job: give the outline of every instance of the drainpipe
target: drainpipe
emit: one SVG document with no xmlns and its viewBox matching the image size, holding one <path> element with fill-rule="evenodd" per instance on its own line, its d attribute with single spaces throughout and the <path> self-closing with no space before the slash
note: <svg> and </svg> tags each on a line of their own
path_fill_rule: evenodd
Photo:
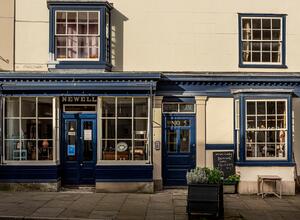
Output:
<svg viewBox="0 0 300 220">
<path fill-rule="evenodd" d="M 12 47 L 13 51 L 13 64 L 12 62 L 13 68 L 13 72 L 15 72 L 15 53 L 16 37 L 16 0 L 14 0 L 14 4 L 13 8 L 14 6 L 13 19 L 13 49 Z"/>
</svg>

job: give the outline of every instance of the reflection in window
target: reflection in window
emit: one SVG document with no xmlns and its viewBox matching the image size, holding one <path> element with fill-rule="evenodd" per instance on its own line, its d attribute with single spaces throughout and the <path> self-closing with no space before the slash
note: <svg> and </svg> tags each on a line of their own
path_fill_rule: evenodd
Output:
<svg viewBox="0 0 300 220">
<path fill-rule="evenodd" d="M 287 129 L 286 116 L 287 104 L 286 100 L 246 100 L 246 144 L 247 148 L 246 153 L 247 158 L 282 158 L 286 157 L 287 135 Z"/>
<path fill-rule="evenodd" d="M 7 160 L 52 160 L 53 158 L 53 98 L 43 97 L 7 97 L 5 100 L 5 126 L 4 130 L 5 158 Z"/>
<path fill-rule="evenodd" d="M 102 138 L 101 142 L 102 150 L 102 160 L 148 160 L 148 98 L 140 97 L 102 97 L 102 117 L 101 121 L 102 129 Z"/>
</svg>

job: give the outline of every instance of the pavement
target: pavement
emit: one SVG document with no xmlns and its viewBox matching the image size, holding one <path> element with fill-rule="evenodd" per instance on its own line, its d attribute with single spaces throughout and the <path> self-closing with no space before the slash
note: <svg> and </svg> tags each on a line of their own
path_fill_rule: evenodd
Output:
<svg viewBox="0 0 300 220">
<path fill-rule="evenodd" d="M 16 192 L 0 191 L 0 219 L 19 219 L 34 220 L 38 219 L 51 220 L 57 219 L 62 220 L 84 220 L 88 219 L 111 220 L 187 220 L 186 209 L 186 199 L 187 191 L 184 189 L 171 189 L 151 194 L 115 193 L 96 193 L 85 191 L 39 192 Z M 271 196 L 269 196 L 264 199 L 256 195 L 249 195 L 227 194 L 224 197 L 225 215 L 225 219 L 253 219 L 257 220 L 282 219 L 292 220 L 300 219 L 300 194 L 293 196 L 285 196 L 281 199 Z M 205 218 L 196 216 L 192 219 L 207 219 Z"/>
</svg>

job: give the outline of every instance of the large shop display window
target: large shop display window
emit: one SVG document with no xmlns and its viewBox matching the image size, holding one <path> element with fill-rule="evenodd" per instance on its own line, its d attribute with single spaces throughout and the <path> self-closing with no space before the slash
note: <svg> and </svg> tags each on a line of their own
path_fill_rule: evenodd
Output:
<svg viewBox="0 0 300 220">
<path fill-rule="evenodd" d="M 247 161 L 262 160 L 287 160 L 288 158 L 289 142 L 290 137 L 289 133 L 290 125 L 288 120 L 290 116 L 289 111 L 288 99 L 249 99 L 235 100 L 235 131 L 237 151 L 237 159 L 243 158 Z M 241 150 L 245 155 L 239 155 Z"/>
<path fill-rule="evenodd" d="M 53 134 L 53 109 L 54 99 L 51 97 L 7 97 L 5 100 L 4 123 L 4 135 L 3 142 L 5 153 L 5 160 L 10 161 L 46 161 L 53 160 L 53 145 L 54 141 Z"/>
<path fill-rule="evenodd" d="M 102 100 L 101 128 L 102 132 L 101 137 L 101 147 L 102 151 L 101 160 L 114 160 L 137 161 L 145 161 L 149 160 L 149 98 L 145 97 L 103 97 Z"/>
</svg>

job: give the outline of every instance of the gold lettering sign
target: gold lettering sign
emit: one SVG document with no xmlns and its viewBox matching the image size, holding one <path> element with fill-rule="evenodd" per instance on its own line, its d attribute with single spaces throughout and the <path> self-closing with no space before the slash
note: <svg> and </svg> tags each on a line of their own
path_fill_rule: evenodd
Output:
<svg viewBox="0 0 300 220">
<path fill-rule="evenodd" d="M 81 104 L 96 104 L 97 102 L 97 97 L 91 96 L 71 96 L 67 97 L 62 97 L 61 100 L 63 104 L 67 104 L 65 103 L 72 104 L 76 104 L 74 103 Z"/>
</svg>

